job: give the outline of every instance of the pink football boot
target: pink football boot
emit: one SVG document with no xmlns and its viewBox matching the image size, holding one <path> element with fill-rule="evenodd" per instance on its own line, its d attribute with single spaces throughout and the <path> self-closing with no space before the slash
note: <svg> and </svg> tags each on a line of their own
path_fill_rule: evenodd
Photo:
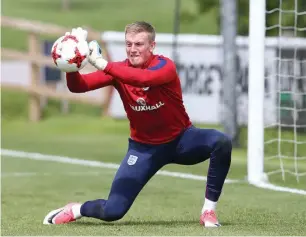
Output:
<svg viewBox="0 0 306 237">
<path fill-rule="evenodd" d="M 204 226 L 205 227 L 220 227 L 221 225 L 219 223 L 215 213 L 213 210 L 206 210 L 200 217 L 200 224 Z"/>
<path fill-rule="evenodd" d="M 63 224 L 75 221 L 77 221 L 75 220 L 81 217 L 75 217 L 73 213 L 72 208 L 76 205 L 82 205 L 78 203 L 70 203 L 65 206 L 61 208 L 54 210 L 48 213 L 44 219 L 43 224 Z"/>
</svg>

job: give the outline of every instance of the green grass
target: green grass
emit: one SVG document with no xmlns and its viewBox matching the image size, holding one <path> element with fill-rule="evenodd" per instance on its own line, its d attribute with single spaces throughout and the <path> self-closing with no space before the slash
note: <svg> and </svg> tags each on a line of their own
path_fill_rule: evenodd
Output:
<svg viewBox="0 0 306 237">
<path fill-rule="evenodd" d="M 64 204 L 71 201 L 77 201 L 81 202 L 107 196 L 115 170 L 67 164 L 45 161 L 39 161 L 2 156 L 2 235 L 9 235 L 142 235 L 303 235 L 306 217 L 306 211 L 302 207 L 305 197 L 303 196 L 258 189 L 245 183 L 233 184 L 226 184 L 218 208 L 219 217 L 224 227 L 217 229 L 203 229 L 198 223 L 199 214 L 203 201 L 205 184 L 201 181 L 180 179 L 171 177 L 155 176 L 143 190 L 126 216 L 118 222 L 109 223 L 87 218 L 71 224 L 62 226 L 43 226 L 42 221 L 47 212 Z M 126 121 L 115 121 L 111 119 L 100 119 L 88 116 L 68 116 L 64 117 L 54 116 L 36 124 L 29 123 L 21 119 L 17 120 L 2 120 L 2 148 L 58 155 L 62 155 L 92 160 L 116 163 L 120 163 L 127 149 L 128 125 Z M 234 149 L 233 154 L 233 162 L 228 178 L 243 180 L 246 174 L 246 154 L 244 149 Z M 206 175 L 208 162 L 189 167 L 174 165 L 165 166 L 165 170 Z M 15 172 L 35 174 L 35 176 L 13 176 Z"/>
<path fill-rule="evenodd" d="M 95 219 L 84 218 L 77 222 L 61 226 L 42 226 L 42 220 L 47 212 L 70 201 L 79 201 L 90 200 L 107 196 L 114 173 L 112 170 L 83 167 L 75 165 L 61 164 L 43 161 L 36 161 L 3 157 L 2 162 L 4 167 L 1 173 L 8 175 L 14 172 L 35 172 L 36 176 L 3 176 L 2 181 L 2 235 L 68 235 L 72 236 L 81 235 L 178 235 L 302 235 L 304 230 L 306 213 L 301 207 L 304 197 L 300 196 L 258 189 L 246 184 L 229 184 L 225 185 L 223 197 L 219 204 L 218 214 L 224 226 L 219 229 L 203 229 L 198 223 L 199 212 L 202 206 L 204 191 L 204 184 L 200 181 L 186 180 L 169 177 L 155 176 L 144 189 L 128 213 L 122 220 L 112 223 L 106 223 Z"/>
<path fill-rule="evenodd" d="M 71 0 L 72 5 L 70 11 L 66 12 L 61 11 L 61 0 L 55 0 L 51 1 L 47 0 L 2 0 L 2 15 L 34 20 L 61 25 L 69 27 L 86 26 L 101 32 L 106 31 L 123 31 L 126 24 L 130 23 L 137 20 L 144 20 L 152 23 L 156 28 L 157 32 L 161 32 L 166 33 L 173 32 L 173 25 L 175 0 L 157 0 L 153 1 L 147 0 L 135 0 L 131 1 L 121 0 L 85 0 Z M 213 11 L 201 15 L 197 15 L 197 6 L 193 0 L 182 0 L 182 13 L 180 29 L 182 33 L 194 33 L 217 34 L 217 20 Z M 2 28 L 2 47 L 15 48 L 25 50 L 27 47 L 27 40 L 24 33 L 12 29 Z"/>
<path fill-rule="evenodd" d="M 231 168 L 227 178 L 241 180 L 241 183 L 226 184 L 218 208 L 218 214 L 223 227 L 218 229 L 204 229 L 197 223 L 203 202 L 205 182 L 160 176 L 155 176 L 143 190 L 130 210 L 122 220 L 114 223 L 107 223 L 92 219 L 84 219 L 72 224 L 60 226 L 43 226 L 42 221 L 47 212 L 71 201 L 83 201 L 107 197 L 115 170 L 26 159 L 19 159 L 6 156 L 1 156 L 2 190 L 2 206 L 1 225 L 2 235 L 87 235 L 228 235 L 305 235 L 306 217 L 305 196 L 259 189 L 244 182 L 247 172 L 247 129 L 242 127 L 240 137 L 241 149 L 234 148 Z M 27 122 L 27 95 L 11 91 L 1 90 L 2 113 L 1 122 L 1 148 L 73 157 L 119 164 L 126 152 L 129 130 L 127 121 L 100 117 L 101 111 L 99 107 L 71 104 L 69 114 L 63 115 L 60 111 L 60 103 L 50 99 L 48 105 L 43 111 L 43 120 L 36 124 Z M 81 26 L 88 26 L 99 31 L 115 30 L 122 31 L 127 23 L 137 20 L 145 20 L 154 24 L 158 32 L 172 32 L 174 0 L 135 0 L 131 1 L 121 0 L 72 0 L 72 10 L 68 12 L 60 11 L 60 0 L 2 0 L 2 15 L 54 23 L 70 27 Z M 217 22 L 213 11 L 204 15 L 196 16 L 197 8 L 193 0 L 182 0 L 182 16 L 181 33 L 194 33 L 217 34 Z M 27 46 L 26 34 L 17 30 L 2 28 L 2 47 L 7 47 L 25 50 Z M 207 175 L 208 161 L 194 166 L 167 165 L 164 170 L 203 175 Z M 275 184 L 294 188 L 305 189 L 306 177 L 297 182 L 294 177 L 287 174 L 285 183 L 279 173 L 268 178 Z M 265 160 L 265 171 L 272 171 L 280 168 L 279 160 Z M 282 143 L 281 153 L 292 156 L 294 150 L 292 144 Z M 277 143 L 265 147 L 267 155 L 277 154 Z M 278 137 L 275 129 L 265 131 L 265 139 L 269 140 Z M 284 163 L 284 168 L 294 171 L 294 160 L 289 160 Z M 306 146 L 299 145 L 297 155 L 306 156 Z M 306 161 L 299 161 L 299 172 L 306 172 Z M 292 131 L 284 131 L 281 138 L 293 139 Z M 306 134 L 299 134 L 298 141 L 306 141 Z M 221 126 L 211 126 L 210 128 L 221 129 Z M 24 173 L 24 176 L 13 175 L 17 173 Z"/>
<path fill-rule="evenodd" d="M 60 226 L 42 226 L 42 219 L 47 212 L 70 201 L 83 201 L 106 197 L 115 171 L 106 169 L 23 159 L 19 159 L 2 156 L 2 235 L 9 235 L 192 235 L 302 235 L 304 230 L 306 213 L 302 207 L 305 196 L 259 189 L 245 183 L 233 184 L 226 184 L 218 209 L 219 218 L 223 225 L 219 230 L 204 229 L 198 225 L 199 212 L 203 201 L 205 183 L 200 181 L 179 179 L 169 177 L 155 176 L 139 196 L 131 209 L 123 219 L 114 223 L 107 223 L 91 219 L 84 219 L 70 225 Z M 44 119 L 38 123 L 29 123 L 26 118 L 27 110 L 26 102 L 28 98 L 23 94 L 2 90 L 2 123 L 1 136 L 2 148 L 47 154 L 67 156 L 91 160 L 116 163 L 120 163 L 127 149 L 127 141 L 129 134 L 128 122 L 124 120 L 116 120 L 99 117 L 100 108 L 76 105 L 69 115 L 62 115 L 59 111 L 59 106 L 56 102 L 45 108 Z M 244 180 L 246 175 L 247 158 L 245 147 L 233 150 L 233 159 L 228 178 Z M 208 161 L 194 166 L 167 165 L 164 170 L 203 175 L 207 175 Z M 306 180 L 303 178 L 298 184 L 294 178 L 288 179 L 283 183 L 280 175 L 276 175 L 272 177 L 274 183 L 296 188 L 305 189 Z M 265 164 L 266 168 L 273 170 L 279 168 L 278 162 L 270 161 Z M 35 173 L 35 176 L 12 176 L 15 172 Z M 246 130 L 242 129 L 241 140 L 245 139 Z M 302 163 L 299 171 L 306 171 L 306 166 Z M 219 129 L 219 126 L 209 126 Z"/>
</svg>

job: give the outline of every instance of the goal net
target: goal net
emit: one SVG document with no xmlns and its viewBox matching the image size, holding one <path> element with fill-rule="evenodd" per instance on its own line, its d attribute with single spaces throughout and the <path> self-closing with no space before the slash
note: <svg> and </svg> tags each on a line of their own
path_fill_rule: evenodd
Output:
<svg viewBox="0 0 306 237">
<path fill-rule="evenodd" d="M 249 126 L 252 126 L 253 137 L 257 129 L 263 129 L 262 141 L 258 138 L 253 141 L 263 143 L 263 145 L 250 145 L 253 139 L 249 133 L 249 146 L 253 146 L 249 152 L 250 165 L 254 168 L 248 167 L 249 173 L 257 169 L 252 175 L 248 175 L 249 180 L 255 182 L 263 181 L 263 177 L 268 178 L 269 182 L 278 185 L 306 190 L 306 37 L 306 1 L 302 0 L 261 0 L 255 2 L 263 2 L 265 11 L 262 15 L 264 19 L 263 29 L 254 23 L 250 23 L 250 36 L 258 39 L 262 36 L 262 40 L 258 41 L 250 39 L 250 54 L 252 51 L 252 44 L 263 44 L 262 50 L 252 54 L 257 59 L 251 59 L 252 55 L 250 55 L 250 70 L 254 75 L 257 66 L 251 65 L 257 63 L 261 57 L 264 61 L 261 71 L 263 79 L 258 82 L 261 86 L 263 99 L 256 102 L 251 102 L 251 100 L 256 100 L 256 93 L 255 89 L 261 87 L 253 83 L 253 88 L 250 82 L 250 90 L 255 92 L 249 97 L 250 103 L 250 111 L 254 103 L 254 109 L 261 109 L 256 104 L 263 103 L 263 120 L 259 120 L 259 125 L 254 125 L 256 122 L 256 112 L 250 115 Z M 254 0 L 250 0 L 250 13 L 256 13 Z M 255 149 L 263 149 L 259 153 L 261 157 L 256 157 L 250 153 Z M 256 76 L 250 76 L 250 79 L 256 80 Z M 262 162 L 254 160 L 262 158 Z M 263 167 L 256 168 L 255 165 Z M 258 8 L 257 13 L 261 12 Z M 258 31 L 262 32 L 261 36 Z"/>
<path fill-rule="evenodd" d="M 306 173 L 306 75 L 306 38 L 302 38 L 306 36 L 306 5 L 304 0 L 278 0 L 278 8 L 269 9 L 269 4 L 267 4 L 266 11 L 266 38 L 269 34 L 278 36 L 274 42 L 276 47 L 275 57 L 272 58 L 266 57 L 267 63 L 272 62 L 276 66 L 275 72 L 270 75 L 275 78 L 275 91 L 276 107 L 274 111 L 275 115 L 275 121 L 265 126 L 265 161 L 266 173 L 273 179 L 281 179 L 286 182 L 291 182 L 292 178 L 298 182 L 303 180 L 306 190 L 306 184 L 305 179 L 301 179 Z M 273 161 L 278 164 L 278 168 L 274 171 Z M 280 174 L 280 178 L 271 176 Z"/>
</svg>

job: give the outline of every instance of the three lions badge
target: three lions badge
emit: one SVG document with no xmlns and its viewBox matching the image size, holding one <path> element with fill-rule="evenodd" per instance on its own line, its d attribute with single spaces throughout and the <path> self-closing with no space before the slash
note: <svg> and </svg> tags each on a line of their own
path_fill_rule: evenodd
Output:
<svg viewBox="0 0 306 237">
<path fill-rule="evenodd" d="M 137 161 L 138 157 L 134 155 L 130 155 L 127 161 L 127 164 L 130 165 L 134 165 Z"/>
</svg>

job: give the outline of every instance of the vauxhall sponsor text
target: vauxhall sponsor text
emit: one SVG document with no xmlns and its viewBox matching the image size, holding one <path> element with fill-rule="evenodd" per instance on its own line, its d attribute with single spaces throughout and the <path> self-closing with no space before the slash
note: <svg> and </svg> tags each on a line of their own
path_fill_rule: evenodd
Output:
<svg viewBox="0 0 306 237">
<path fill-rule="evenodd" d="M 133 110 L 138 112 L 143 111 L 150 111 L 158 109 L 163 106 L 166 105 L 161 101 L 160 101 L 154 105 L 140 105 L 136 106 L 130 105 L 130 106 Z"/>
</svg>

